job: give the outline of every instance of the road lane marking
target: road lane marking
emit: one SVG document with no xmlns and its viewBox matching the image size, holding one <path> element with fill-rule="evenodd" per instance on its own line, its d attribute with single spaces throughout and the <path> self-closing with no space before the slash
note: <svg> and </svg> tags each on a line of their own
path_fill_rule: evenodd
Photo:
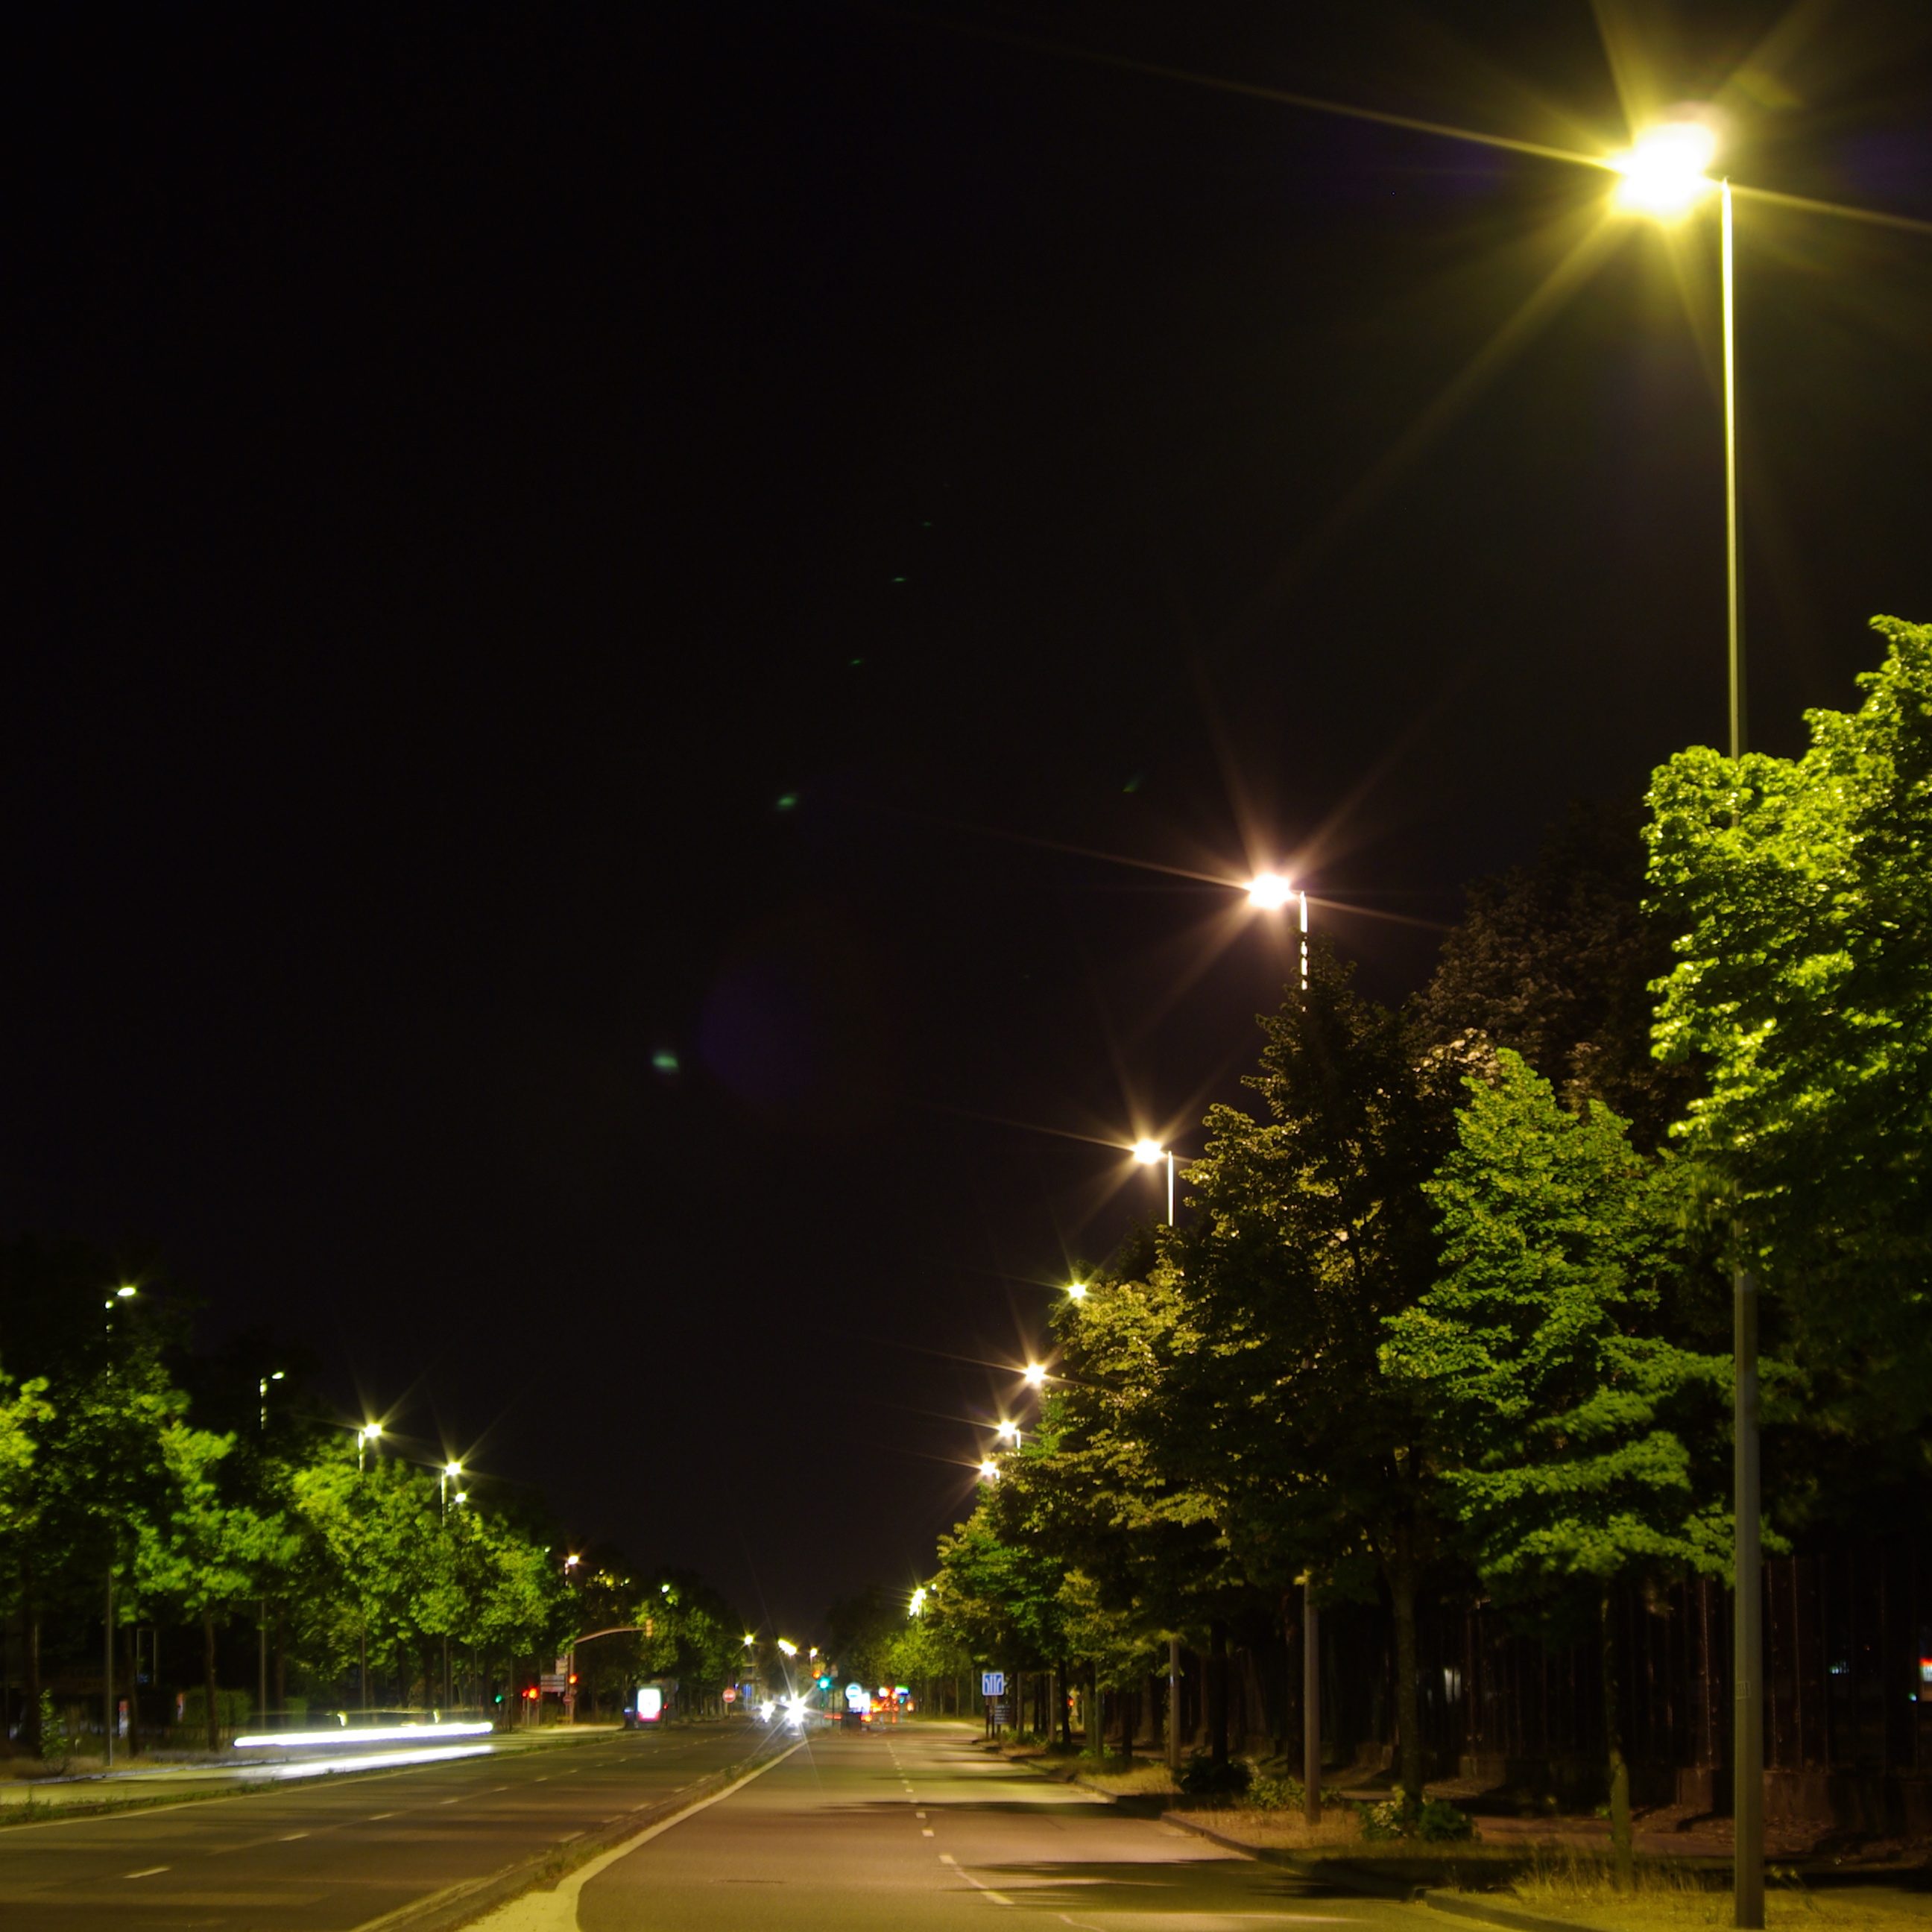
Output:
<svg viewBox="0 0 1932 1932">
<path fill-rule="evenodd" d="M 587 1861 L 550 1892 L 527 1892 L 508 1901 L 476 1922 L 478 1932 L 490 1926 L 516 1927 L 518 1932 L 530 1932 L 540 1924 L 545 1932 L 576 1932 L 578 1901 L 584 1887 L 620 1860 L 635 1852 L 657 1836 L 727 1798 L 803 1748 L 806 1741 L 802 1739 L 724 1786 L 637 1832 Z M 374 1932 L 386 1922 L 378 1918 L 359 1928 L 359 1932 Z M 418 1909 L 421 1901 L 405 1909 L 412 1912 Z"/>
<path fill-rule="evenodd" d="M 398 1811 L 392 1810 L 376 1814 L 371 1814 L 368 1822 L 374 1822 L 394 1817 L 400 1814 Z"/>
<path fill-rule="evenodd" d="M 290 1842 L 306 1838 L 310 1834 L 308 1831 L 304 1830 L 283 1835 L 280 1842 Z"/>
<path fill-rule="evenodd" d="M 961 1866 L 951 1854 L 939 1854 L 940 1862 L 952 1866 L 958 1874 L 993 1902 L 1000 1906 L 1012 1907 L 1015 1901 L 1002 1893 L 989 1886 Z"/>
<path fill-rule="evenodd" d="M 166 1865 L 158 1865 L 124 1874 L 124 1877 L 129 1880 L 139 1879 L 166 1872 L 171 1868 Z"/>
<path fill-rule="evenodd" d="M 932 1828 L 928 1827 L 922 1828 L 921 1834 L 928 1838 L 934 1837 L 935 1834 Z"/>
<path fill-rule="evenodd" d="M 440 1805 L 448 1805 L 460 1802 L 460 1796 L 452 1796 L 438 1802 Z"/>
</svg>

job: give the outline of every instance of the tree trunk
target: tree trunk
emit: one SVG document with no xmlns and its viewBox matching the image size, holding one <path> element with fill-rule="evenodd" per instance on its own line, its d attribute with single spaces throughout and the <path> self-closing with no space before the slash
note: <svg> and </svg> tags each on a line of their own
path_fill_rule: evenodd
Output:
<svg viewBox="0 0 1932 1932">
<path fill-rule="evenodd" d="M 1275 1731 L 1274 1755 L 1285 1760 L 1291 1754 L 1291 1741 L 1298 1730 L 1299 1683 L 1295 1669 L 1300 1623 L 1294 1591 L 1284 1588 L 1280 1598 L 1280 1616 L 1284 1646 L 1284 1660 L 1282 1693 Z"/>
<path fill-rule="evenodd" d="M 219 1719 L 217 1681 L 215 1625 L 212 1606 L 205 1606 L 202 1612 L 204 1681 L 207 1749 L 212 1756 L 220 1750 Z"/>
<path fill-rule="evenodd" d="M 1084 1738 L 1084 1744 L 1086 1754 L 1097 1760 L 1105 1756 L 1104 1724 L 1102 1718 L 1097 1661 L 1088 1666 L 1087 1681 L 1088 1696 Z"/>
<path fill-rule="evenodd" d="M 278 1601 L 276 1606 L 274 1632 L 273 1692 L 277 1724 L 286 1724 L 287 1696 L 285 1605 Z"/>
<path fill-rule="evenodd" d="M 138 1664 L 138 1626 L 130 1624 L 122 1625 L 122 1673 L 127 1688 L 128 1718 L 126 1747 L 130 1758 L 140 1754 Z"/>
<path fill-rule="evenodd" d="M 1224 1621 L 1216 1618 L 1210 1622 L 1209 1667 L 1208 1674 L 1208 1713 L 1211 1762 L 1218 1770 L 1228 1762 L 1227 1627 Z"/>
<path fill-rule="evenodd" d="M 1407 1528 L 1398 1534 L 1396 1553 L 1388 1569 L 1394 1608 L 1396 1654 L 1396 1710 L 1400 1751 L 1400 1784 L 1405 1804 L 1412 1810 L 1420 1806 L 1424 1780 L 1416 1616 L 1417 1577 Z"/>
<path fill-rule="evenodd" d="M 1610 1592 L 1606 1587 L 1600 1601 L 1602 1684 L 1610 1802 L 1613 1882 L 1620 1891 L 1629 1889 L 1633 1879 L 1633 1840 L 1628 1768 L 1622 1749 L 1616 1634 Z"/>
<path fill-rule="evenodd" d="M 23 1672 L 26 1697 L 19 1732 L 21 1742 L 37 1756 L 41 1754 L 43 1746 L 40 1716 L 41 1679 L 40 1645 L 40 1621 L 31 1565 L 23 1562 L 22 1567 L 22 1611 L 24 1643 Z"/>
<path fill-rule="evenodd" d="M 1062 1658 L 1057 1668 L 1058 1732 L 1061 1744 L 1070 1750 L 1072 1743 L 1070 1669 L 1066 1660 Z"/>
</svg>

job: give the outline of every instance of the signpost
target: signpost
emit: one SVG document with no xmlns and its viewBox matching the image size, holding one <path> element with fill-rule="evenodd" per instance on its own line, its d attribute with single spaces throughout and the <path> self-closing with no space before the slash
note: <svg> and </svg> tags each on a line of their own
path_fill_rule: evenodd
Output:
<svg viewBox="0 0 1932 1932">
<path fill-rule="evenodd" d="M 996 1738 L 1006 1721 L 1006 1673 L 998 1670 L 983 1670 L 981 1673 L 982 1694 L 985 1702 L 987 1735 Z"/>
</svg>

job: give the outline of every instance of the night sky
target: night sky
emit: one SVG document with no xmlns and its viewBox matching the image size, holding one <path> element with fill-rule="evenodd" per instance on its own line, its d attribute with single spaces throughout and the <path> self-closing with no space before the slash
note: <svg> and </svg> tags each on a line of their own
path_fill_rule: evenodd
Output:
<svg viewBox="0 0 1932 1932">
<path fill-rule="evenodd" d="M 1932 221 L 1932 11 L 1922 5 L 1513 4 L 752 7 L 43 9 L 11 49 L 14 470 L 25 485 L 0 765 L 5 918 L 0 1225 L 154 1250 L 206 1306 L 205 1342 L 266 1322 L 314 1350 L 344 1421 L 386 1416 L 411 1448 L 547 1493 L 572 1533 L 710 1573 L 753 1618 L 804 1637 L 835 1594 L 922 1572 L 1072 1259 L 1100 1260 L 1159 1195 L 1111 1146 L 1148 1132 L 1196 1148 L 1204 1104 L 1233 1097 L 1290 968 L 1284 937 L 1229 888 L 1263 863 L 1294 872 L 1373 992 L 1412 989 L 1470 878 L 1528 856 L 1570 799 L 1633 799 L 1669 752 L 1724 728 L 1715 222 L 1604 224 L 1608 176 L 1013 44 L 1000 33 L 1593 152 L 1622 144 L 1620 102 L 1719 101 L 1738 181 Z M 1737 249 L 1752 736 L 1792 750 L 1804 705 L 1855 704 L 1874 612 L 1932 619 L 1923 472 L 1932 395 L 1932 236 L 1740 202 Z"/>
</svg>

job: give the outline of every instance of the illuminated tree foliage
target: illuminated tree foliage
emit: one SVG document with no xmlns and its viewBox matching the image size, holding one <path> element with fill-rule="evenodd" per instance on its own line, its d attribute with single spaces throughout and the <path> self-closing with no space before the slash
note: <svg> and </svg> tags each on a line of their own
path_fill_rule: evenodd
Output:
<svg viewBox="0 0 1932 1932">
<path fill-rule="evenodd" d="M 1644 904 L 1646 853 L 1640 812 L 1577 806 L 1546 840 L 1534 861 L 1472 886 L 1464 918 L 1445 938 L 1437 968 L 1416 1001 L 1416 1019 L 1425 1036 L 1438 1045 L 1479 1036 L 1492 1048 L 1511 1048 L 1550 1082 L 1568 1105 L 1596 1099 L 1630 1120 L 1634 1140 L 1645 1150 L 1656 1147 L 1697 1091 L 1695 1069 L 1688 1063 L 1660 1064 L 1651 1051 L 1654 981 L 1670 966 L 1670 931 L 1658 913 Z"/>
<path fill-rule="evenodd" d="M 1472 1076 L 1455 1145 L 1426 1190 L 1442 1211 L 1442 1278 L 1412 1306 L 1388 1318 L 1382 1363 L 1389 1379 L 1417 1391 L 1427 1413 L 1443 1490 L 1478 1571 L 1498 1598 L 1519 1602 L 1582 1594 L 1600 1622 L 1613 1846 L 1626 1871 L 1631 1846 L 1628 1772 L 1621 1747 L 1609 1587 L 1622 1578 L 1723 1574 L 1730 1557 L 1730 1520 L 1721 1504 L 1722 1469 L 1712 1455 L 1730 1360 L 1682 1347 L 1663 1331 L 1666 1298 L 1698 1292 L 1684 1265 L 1681 1168 L 1636 1153 L 1623 1120 L 1595 1101 L 1571 1114 L 1516 1053 L 1503 1052 L 1491 1077 Z"/>
<path fill-rule="evenodd" d="M 1707 748 L 1681 752 L 1658 772 L 1650 794 L 1649 877 L 1654 905 L 1678 933 L 1676 964 L 1661 982 L 1656 1040 L 1660 1055 L 1699 1062 L 1709 1082 L 1681 1130 L 1683 1146 L 1714 1175 L 1814 1384 L 1813 1403 L 1841 1432 L 1916 1445 L 1921 1469 L 1932 1466 L 1924 1425 L 1932 1417 L 1932 627 L 1878 619 L 1888 651 L 1856 712 L 1811 712 L 1810 749 L 1795 760 L 1750 754 L 1738 765 Z"/>
<path fill-rule="evenodd" d="M 1453 1133 L 1455 1062 L 1425 1050 L 1407 1018 L 1359 997 L 1342 968 L 1318 950 L 1308 989 L 1265 1022 L 1261 1068 L 1248 1079 L 1266 1108 L 1259 1120 L 1225 1106 L 1210 1112 L 1207 1154 L 1188 1169 L 1190 1195 L 1202 1211 L 1178 1244 L 1193 1347 L 1176 1353 L 1172 1375 L 1199 1481 L 1221 1489 L 1223 1531 L 1255 1578 L 1280 1583 L 1310 1568 L 1345 1594 L 1377 1573 L 1388 1591 L 1395 1624 L 1401 1786 L 1408 1802 L 1419 1804 L 1423 1778 L 1416 1628 L 1417 1596 L 1436 1552 L 1440 1524 L 1422 1447 L 1425 1422 L 1414 1386 L 1379 1372 L 1382 1319 L 1417 1301 L 1436 1280 L 1435 1210 L 1425 1188 Z"/>
</svg>

